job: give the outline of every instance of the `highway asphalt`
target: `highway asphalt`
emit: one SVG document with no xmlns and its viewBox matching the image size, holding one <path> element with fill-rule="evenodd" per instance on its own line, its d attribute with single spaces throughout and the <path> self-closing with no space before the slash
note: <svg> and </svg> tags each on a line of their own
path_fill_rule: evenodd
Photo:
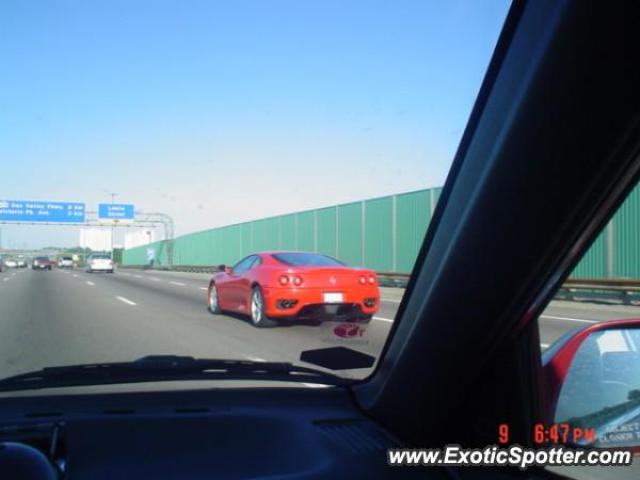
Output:
<svg viewBox="0 0 640 480">
<path fill-rule="evenodd" d="M 32 271 L 27 269 L 9 269 L 0 273 L 0 378 L 48 366 L 131 360 L 153 354 L 174 354 L 200 357 L 299 362 L 299 354 L 304 350 L 341 345 L 346 345 L 377 356 L 382 349 L 403 293 L 400 289 L 383 288 L 381 309 L 361 337 L 346 340 L 336 336 L 333 330 L 337 324 L 330 322 L 317 326 L 295 324 L 266 329 L 256 329 L 243 316 L 213 315 L 206 310 L 206 291 L 209 275 L 203 274 L 122 269 L 113 274 L 90 274 L 78 269 L 72 270 Z M 566 331 L 598 321 L 625 318 L 640 317 L 640 307 L 554 301 L 540 319 L 542 347 L 546 347 Z M 369 371 L 353 370 L 339 373 L 357 378 L 365 376 Z"/>
</svg>

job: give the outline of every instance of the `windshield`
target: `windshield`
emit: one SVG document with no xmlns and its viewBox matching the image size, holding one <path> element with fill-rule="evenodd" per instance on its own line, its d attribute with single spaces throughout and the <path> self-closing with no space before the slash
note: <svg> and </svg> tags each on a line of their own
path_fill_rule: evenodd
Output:
<svg viewBox="0 0 640 480">
<path fill-rule="evenodd" d="M 404 292 L 509 8 L 509 0 L 442 2 L 403 0 L 396 2 L 326 1 L 142 2 L 66 2 L 45 6 L 31 2 L 0 3 L 0 57 L 6 67 L 0 78 L 0 150 L 5 180 L 0 198 L 0 253 L 6 258 L 24 254 L 26 265 L 2 267 L 0 287 L 0 379 L 44 368 L 107 362 L 128 362 L 155 355 L 286 363 L 320 369 L 355 381 L 371 374 L 393 327 Z M 350 358 L 315 360 L 317 349 L 347 348 Z"/>
</svg>

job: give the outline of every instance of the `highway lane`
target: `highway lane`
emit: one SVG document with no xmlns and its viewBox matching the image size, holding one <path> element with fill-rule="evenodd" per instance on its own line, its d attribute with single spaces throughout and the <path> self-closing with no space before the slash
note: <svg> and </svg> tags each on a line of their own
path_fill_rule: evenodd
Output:
<svg viewBox="0 0 640 480">
<path fill-rule="evenodd" d="M 140 280 L 145 280 L 151 282 L 171 285 L 175 287 L 197 288 L 206 294 L 207 287 L 212 275 L 208 274 L 184 272 L 150 271 L 146 270 L 122 269 L 117 271 L 117 275 L 133 281 Z M 395 288 L 382 288 L 382 302 L 381 307 L 376 317 L 382 321 L 392 322 L 403 294 L 403 290 Z"/>
<path fill-rule="evenodd" d="M 628 318 L 640 318 L 640 307 L 609 304 L 605 305 L 586 302 L 553 301 L 539 319 L 541 344 L 544 349 L 565 333 L 575 328 L 586 326 L 595 322 Z M 156 271 L 152 272 L 123 269 L 118 274 L 141 280 L 146 279 L 156 282 L 189 286 L 205 290 L 211 275 L 197 273 Z M 382 302 L 380 310 L 376 316 L 377 321 L 392 323 L 405 290 L 394 288 L 381 288 Z M 386 336 L 386 329 L 375 329 L 381 333 Z"/>
<path fill-rule="evenodd" d="M 269 329 L 256 329 L 244 317 L 225 315 L 212 315 L 205 308 L 206 289 L 209 275 L 172 272 L 121 270 L 113 274 L 89 274 L 76 269 L 50 271 L 10 270 L 0 273 L 0 377 L 53 365 L 114 361 L 133 359 L 152 354 L 177 354 L 201 357 L 216 357 L 299 362 L 300 351 L 344 344 L 375 355 L 380 352 L 391 326 L 403 292 L 398 289 L 382 289 L 382 309 L 360 338 L 342 339 L 334 334 L 335 323 L 328 322 L 318 327 L 307 325 L 290 325 Z M 599 320 L 640 317 L 640 308 L 567 302 L 553 302 L 540 320 L 542 344 L 547 345 L 568 330 Z M 365 376 L 366 370 L 340 372 L 353 377 Z"/>
<path fill-rule="evenodd" d="M 322 326 L 294 325 L 271 329 L 256 329 L 245 318 L 210 314 L 205 307 L 206 282 L 179 282 L 168 277 L 158 281 L 156 275 L 89 274 L 82 271 L 39 271 L 22 270 L 12 272 L 0 290 L 0 377 L 46 366 L 134 359 L 148 354 L 177 354 L 198 356 L 298 362 L 300 352 L 305 349 L 331 346 L 345 342 L 334 336 L 330 322 Z M 368 328 L 375 340 L 359 339 L 347 343 L 365 351 L 380 351 L 388 323 L 382 321 Z M 363 371 L 344 373 L 361 375 Z"/>
</svg>

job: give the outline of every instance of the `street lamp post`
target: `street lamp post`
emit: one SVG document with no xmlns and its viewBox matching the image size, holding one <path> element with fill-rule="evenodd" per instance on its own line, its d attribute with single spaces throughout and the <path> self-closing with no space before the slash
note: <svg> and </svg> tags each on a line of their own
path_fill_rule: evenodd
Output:
<svg viewBox="0 0 640 480">
<path fill-rule="evenodd" d="M 114 225 L 112 221 L 110 240 L 111 254 L 111 255 L 113 259 L 114 251 Z M 114 192 L 109 192 L 105 190 L 104 192 L 109 195 L 110 195 L 111 199 L 111 203 L 113 206 L 115 199 L 115 197 L 119 195 L 118 194 Z"/>
</svg>

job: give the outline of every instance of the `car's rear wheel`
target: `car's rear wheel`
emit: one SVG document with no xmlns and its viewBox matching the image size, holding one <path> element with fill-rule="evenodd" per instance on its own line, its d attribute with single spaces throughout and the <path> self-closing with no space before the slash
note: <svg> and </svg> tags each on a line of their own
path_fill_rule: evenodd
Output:
<svg viewBox="0 0 640 480">
<path fill-rule="evenodd" d="M 269 319 L 266 315 L 266 308 L 263 294 L 260 286 L 255 286 L 252 291 L 251 302 L 251 320 L 254 326 L 261 328 L 266 327 L 271 327 L 276 325 L 275 321 Z"/>
<path fill-rule="evenodd" d="M 210 287 L 208 297 L 208 307 L 210 312 L 214 314 L 220 314 L 221 310 L 219 304 L 219 297 L 217 288 L 215 284 Z"/>
</svg>

